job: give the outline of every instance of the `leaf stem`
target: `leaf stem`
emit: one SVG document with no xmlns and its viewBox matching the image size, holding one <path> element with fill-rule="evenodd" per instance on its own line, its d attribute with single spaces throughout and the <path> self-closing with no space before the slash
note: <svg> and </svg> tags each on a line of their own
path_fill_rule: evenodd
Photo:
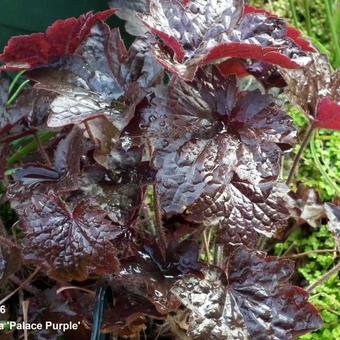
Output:
<svg viewBox="0 0 340 340">
<path fill-rule="evenodd" d="M 163 227 L 162 221 L 162 217 L 160 205 L 159 198 L 156 188 L 156 184 L 153 184 L 153 199 L 154 205 L 155 219 L 155 223 L 158 235 L 159 236 L 160 248 L 163 253 L 163 256 L 165 256 L 165 252 L 167 247 L 167 243 Z"/>
<path fill-rule="evenodd" d="M 24 146 L 13 154 L 9 159 L 8 157 L 7 163 L 8 165 L 12 165 L 19 161 L 19 160 L 37 149 L 38 145 L 37 145 L 36 141 L 32 140 L 33 141 Z M 39 138 L 40 142 L 46 142 L 53 138 L 56 134 L 52 132 L 45 132 L 40 134 L 39 133 Z"/>
<path fill-rule="evenodd" d="M 312 34 L 312 29 L 310 13 L 310 0 L 304 0 L 303 6 L 304 5 L 305 18 L 306 22 L 306 27 L 307 33 L 310 37 Z"/>
<path fill-rule="evenodd" d="M 59 294 L 65 290 L 76 290 L 85 292 L 91 295 L 95 296 L 95 292 L 94 292 L 89 289 L 81 287 L 73 286 L 65 286 L 60 288 L 55 292 L 58 294 Z"/>
<path fill-rule="evenodd" d="M 313 134 L 314 128 L 313 124 L 309 124 L 311 125 L 308 127 L 303 139 L 302 144 L 301 142 L 300 148 L 294 159 L 292 167 L 289 173 L 287 181 L 287 185 L 289 185 L 291 184 L 293 180 L 295 175 L 298 168 L 299 163 L 302 157 L 303 153 L 309 142 Z"/>
<path fill-rule="evenodd" d="M 33 273 L 23 282 L 13 291 L 5 297 L 0 301 L 0 305 L 2 305 L 10 298 L 14 295 L 20 290 L 33 279 L 40 270 L 42 268 L 38 267 L 37 267 Z"/>
<path fill-rule="evenodd" d="M 204 247 L 207 261 L 209 263 L 211 263 L 210 250 L 210 240 L 207 236 L 207 229 L 205 229 L 202 234 L 203 238 Z"/>
<path fill-rule="evenodd" d="M 52 163 L 42 144 L 39 136 L 36 132 L 33 135 L 38 147 L 40 152 L 42 156 L 45 160 L 46 164 L 50 167 L 52 167 Z"/>
<path fill-rule="evenodd" d="M 310 255 L 316 254 L 331 253 L 336 253 L 336 250 L 334 249 L 319 249 L 317 250 L 313 250 L 297 254 L 290 255 L 286 255 L 282 257 L 289 258 L 297 258 L 304 257 Z"/>
<path fill-rule="evenodd" d="M 340 270 L 340 262 L 323 275 L 312 284 L 309 286 L 308 286 L 306 290 L 310 293 L 316 288 L 321 285 L 322 285 L 328 281 L 331 277 L 337 274 Z"/>
<path fill-rule="evenodd" d="M 292 14 L 293 23 L 296 28 L 298 28 L 299 27 L 297 15 L 296 11 L 295 6 L 294 0 L 288 0 L 289 4 L 290 11 Z"/>
</svg>

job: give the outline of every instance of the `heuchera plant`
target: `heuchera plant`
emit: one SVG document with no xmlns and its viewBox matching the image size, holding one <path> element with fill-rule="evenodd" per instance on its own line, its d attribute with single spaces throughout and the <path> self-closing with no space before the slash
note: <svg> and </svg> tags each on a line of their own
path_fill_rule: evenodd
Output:
<svg viewBox="0 0 340 340">
<path fill-rule="evenodd" d="M 30 301 L 27 320 L 80 321 L 82 325 L 77 334 L 79 340 L 92 329 L 92 339 L 96 339 L 100 331 L 133 337 L 145 330 L 148 318 L 160 334 L 163 328 L 180 338 L 207 339 L 290 339 L 319 328 L 322 322 L 317 310 L 308 302 L 308 292 L 288 282 L 294 272 L 294 263 L 290 259 L 268 256 L 261 249 L 267 238 L 280 239 L 291 226 L 289 219 L 298 218 L 292 196 L 280 175 L 283 161 L 297 141 L 297 132 L 276 95 L 284 90 L 294 103 L 300 106 L 310 120 L 309 137 L 316 128 L 340 129 L 340 73 L 332 73 L 327 60 L 295 29 L 270 13 L 244 5 L 242 0 L 155 0 L 123 1 L 113 0 L 110 5 L 121 8 L 55 22 L 46 32 L 12 38 L 0 56 L 2 73 L 24 71 L 26 87 L 15 102 L 11 96 L 13 88 L 3 74 L 0 87 L 0 108 L 1 176 L 7 191 L 6 196 L 17 214 L 16 241 L 3 230 L 1 241 L 1 270 L 2 282 L 22 266 L 36 269 L 26 282 L 45 276 L 45 284 L 29 289 Z M 126 47 L 117 28 L 111 29 L 104 21 L 115 13 L 127 21 L 127 31 L 137 36 L 130 48 Z M 34 137 L 30 154 L 10 156 L 14 146 L 30 136 Z M 326 210 L 339 243 L 339 215 L 337 206 L 328 205 Z M 56 339 L 61 332 L 48 333 L 44 330 L 38 335 Z M 16 250 L 16 263 L 9 255 Z M 295 159 L 292 173 L 299 162 Z"/>
</svg>

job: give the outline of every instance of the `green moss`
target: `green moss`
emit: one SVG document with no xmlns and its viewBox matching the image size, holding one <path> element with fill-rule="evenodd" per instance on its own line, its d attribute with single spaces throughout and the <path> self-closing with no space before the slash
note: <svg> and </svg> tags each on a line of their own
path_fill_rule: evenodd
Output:
<svg viewBox="0 0 340 340">
<path fill-rule="evenodd" d="M 322 285 L 317 287 L 310 297 L 310 302 L 314 304 L 320 311 L 324 322 L 324 327 L 320 330 L 300 337 L 300 340 L 315 340 L 319 339 L 326 340 L 334 340 L 339 339 L 340 329 L 340 278 L 336 275 Z M 280 255 L 293 244 L 297 252 L 301 253 L 319 249 L 331 249 L 335 248 L 335 242 L 327 226 L 323 226 L 319 229 L 316 229 L 311 235 L 307 236 L 303 231 L 299 230 L 292 234 L 286 242 L 277 244 L 275 248 L 275 254 Z M 309 284 L 314 282 L 334 265 L 335 259 L 334 254 L 314 254 L 309 255 L 305 258 L 306 262 L 297 270 Z"/>
</svg>

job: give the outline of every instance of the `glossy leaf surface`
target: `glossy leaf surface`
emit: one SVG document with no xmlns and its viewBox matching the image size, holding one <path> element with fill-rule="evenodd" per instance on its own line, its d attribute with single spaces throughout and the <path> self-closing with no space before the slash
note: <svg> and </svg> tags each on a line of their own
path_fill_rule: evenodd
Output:
<svg viewBox="0 0 340 340">
<path fill-rule="evenodd" d="M 308 301 L 308 295 L 303 289 L 290 285 L 288 281 L 294 270 L 292 261 L 279 259 L 274 257 L 266 257 L 258 252 L 251 252 L 244 248 L 240 248 L 231 255 L 225 272 L 217 268 L 206 268 L 205 273 L 205 279 L 189 278 L 179 281 L 172 290 L 185 306 L 192 311 L 189 332 L 193 339 L 232 339 L 236 340 L 253 339 L 291 339 L 321 326 L 322 322 L 318 312 Z"/>
<path fill-rule="evenodd" d="M 41 265 L 47 270 L 49 275 L 57 279 L 65 281 L 76 280 L 85 280 L 91 272 L 99 274 L 118 272 L 119 268 L 116 249 L 113 243 L 122 235 L 123 230 L 110 222 L 106 217 L 106 213 L 90 201 L 82 201 L 71 211 L 59 197 L 52 195 L 33 195 L 31 207 L 27 208 L 23 217 L 23 222 L 25 237 L 23 245 L 24 259 L 28 262 Z"/>
<path fill-rule="evenodd" d="M 152 34 L 162 41 L 154 43 L 154 54 L 159 62 L 167 69 L 185 79 L 192 80 L 197 68 L 202 65 L 222 60 L 229 57 L 258 60 L 288 68 L 299 68 L 299 63 L 304 63 L 303 59 L 298 58 L 306 55 L 303 48 L 287 35 L 287 26 L 284 21 L 275 17 L 249 11 L 244 11 L 243 1 L 233 0 L 224 1 L 220 0 L 215 1 L 191 0 L 185 7 L 180 1 L 158 0 L 150 0 L 150 13 L 141 16 L 146 26 Z"/>
<path fill-rule="evenodd" d="M 287 190 L 282 186 L 276 186 L 279 167 L 279 161 L 282 150 L 294 142 L 295 132 L 289 117 L 276 107 L 271 96 L 261 95 L 259 91 L 249 92 L 239 92 L 235 78 L 225 79 L 215 70 L 200 72 L 197 80 L 190 85 L 183 82 L 177 82 L 166 91 L 161 90 L 153 103 L 153 107 L 145 111 L 144 122 L 148 127 L 148 132 L 152 139 L 155 150 L 153 164 L 158 170 L 156 180 L 160 201 L 165 212 L 169 217 L 178 214 L 184 214 L 188 220 L 209 225 L 220 224 L 235 234 L 239 234 L 239 241 L 255 231 L 271 237 L 285 222 L 288 217 L 283 198 Z"/>
</svg>

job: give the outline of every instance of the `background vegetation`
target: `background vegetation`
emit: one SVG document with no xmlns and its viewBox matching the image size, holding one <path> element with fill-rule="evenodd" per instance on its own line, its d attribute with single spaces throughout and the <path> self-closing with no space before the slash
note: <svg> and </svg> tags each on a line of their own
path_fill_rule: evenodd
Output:
<svg viewBox="0 0 340 340">
<path fill-rule="evenodd" d="M 279 16 L 287 18 L 292 24 L 308 35 L 321 52 L 327 55 L 335 70 L 340 67 L 340 52 L 339 48 L 340 26 L 340 0 L 254 0 L 250 3 L 257 7 L 261 7 Z M 315 139 L 306 150 L 300 165 L 297 181 L 317 190 L 322 201 L 339 200 L 340 158 L 340 132 L 323 130 L 316 134 Z M 310 297 L 312 303 L 316 305 L 320 310 L 325 323 L 321 330 L 299 338 L 305 340 L 315 340 L 319 339 L 326 340 L 340 339 L 340 281 L 339 276 L 335 276 L 325 284 L 317 288 Z M 298 253 L 309 252 L 313 250 L 336 248 L 333 239 L 326 225 L 320 225 L 315 230 L 301 229 L 294 231 L 286 242 L 277 245 L 275 251 L 276 255 L 281 255 L 294 248 Z M 313 254 L 307 256 L 298 262 L 299 267 L 298 272 L 308 284 L 316 280 L 334 265 L 336 258 L 336 253 L 326 254 Z M 302 136 L 307 124 L 307 119 L 293 106 L 290 111 L 296 125 L 300 130 Z"/>
</svg>

